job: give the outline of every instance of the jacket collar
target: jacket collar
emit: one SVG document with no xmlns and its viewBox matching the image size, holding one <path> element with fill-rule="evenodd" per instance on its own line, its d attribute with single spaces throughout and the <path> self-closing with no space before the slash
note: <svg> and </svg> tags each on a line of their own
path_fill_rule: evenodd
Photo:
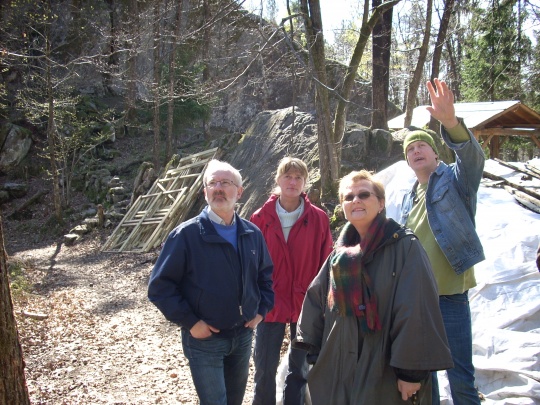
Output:
<svg viewBox="0 0 540 405">
<path fill-rule="evenodd" d="M 399 240 L 408 235 L 412 235 L 414 233 L 409 229 L 404 226 L 400 225 L 392 219 L 388 217 L 388 221 L 385 227 L 383 240 L 378 248 L 365 258 L 366 263 L 372 260 L 374 255 L 376 251 L 384 247 L 395 243 Z M 344 236 L 347 240 L 345 243 L 349 245 L 352 243 L 359 243 L 359 238 L 358 233 L 354 227 L 348 221 L 345 227 L 348 227 L 345 232 Z"/>
<path fill-rule="evenodd" d="M 261 211 L 270 216 L 275 220 L 280 221 L 276 211 L 276 206 L 279 196 L 274 194 L 272 194 L 269 198 L 263 205 Z M 304 211 L 297 221 L 300 221 L 307 213 L 311 205 L 306 193 L 302 192 L 300 196 L 304 201 Z"/>
<path fill-rule="evenodd" d="M 208 214 L 209 207 L 206 205 L 199 215 L 198 220 L 200 232 L 203 237 L 219 237 L 221 241 L 221 239 L 214 226 L 213 226 Z M 235 211 L 235 223 L 237 227 L 237 232 L 239 236 L 246 234 L 252 233 L 254 231 L 249 228 L 245 222 L 241 220 L 241 219 Z"/>
<path fill-rule="evenodd" d="M 442 176 L 446 170 L 447 166 L 447 164 L 442 161 L 440 161 L 435 171 L 431 173 L 431 174 L 428 181 L 428 186 L 434 174 L 438 176 Z M 417 179 L 411 189 L 410 193 L 413 197 L 416 196 L 416 192 L 419 182 Z"/>
</svg>

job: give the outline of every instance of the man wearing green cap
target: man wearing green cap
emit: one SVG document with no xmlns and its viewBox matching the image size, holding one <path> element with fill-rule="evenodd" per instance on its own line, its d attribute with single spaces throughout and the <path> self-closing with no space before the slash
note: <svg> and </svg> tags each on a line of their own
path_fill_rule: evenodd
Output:
<svg viewBox="0 0 540 405">
<path fill-rule="evenodd" d="M 471 317 L 467 291 L 476 285 L 473 265 L 485 259 L 483 249 L 475 228 L 475 218 L 478 188 L 482 177 L 485 157 L 482 149 L 472 134 L 455 114 L 453 94 L 445 82 L 434 79 L 434 85 L 428 81 L 427 86 L 433 105 L 427 108 L 431 115 L 441 123 L 441 132 L 444 142 L 454 153 L 456 162 L 448 165 L 438 160 L 438 151 L 432 137 L 428 132 L 416 129 L 409 132 L 403 143 L 405 158 L 418 178 L 411 191 L 404 197 L 400 222 L 414 231 L 428 254 L 439 291 L 439 303 L 455 367 L 447 371 L 454 405 L 481 404 L 475 387 L 474 368 L 472 361 L 472 338 Z M 433 372 L 433 404 L 440 405 L 440 399 L 436 374 Z"/>
</svg>

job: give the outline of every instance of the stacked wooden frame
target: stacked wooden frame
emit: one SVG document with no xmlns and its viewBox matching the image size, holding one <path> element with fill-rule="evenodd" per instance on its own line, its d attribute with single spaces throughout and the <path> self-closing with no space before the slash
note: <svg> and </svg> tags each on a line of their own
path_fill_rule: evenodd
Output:
<svg viewBox="0 0 540 405">
<path fill-rule="evenodd" d="M 203 176 L 207 163 L 217 155 L 218 147 L 182 158 L 175 168 L 169 168 L 162 177 L 155 181 L 148 193 L 139 197 L 131 207 L 102 248 L 103 252 L 129 252 L 144 253 L 160 245 L 174 228 L 185 219 L 196 200 L 197 196 L 203 185 Z"/>
</svg>

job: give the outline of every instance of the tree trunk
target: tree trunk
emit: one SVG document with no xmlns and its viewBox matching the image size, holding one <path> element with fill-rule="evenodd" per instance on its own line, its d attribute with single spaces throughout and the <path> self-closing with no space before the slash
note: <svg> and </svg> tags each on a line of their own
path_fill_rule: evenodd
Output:
<svg viewBox="0 0 540 405">
<path fill-rule="evenodd" d="M 204 67 L 202 73 L 202 77 L 204 86 L 210 79 L 211 74 L 210 69 L 210 62 L 209 57 L 211 41 L 211 26 L 210 22 L 212 15 L 209 0 L 202 0 L 202 12 L 201 29 L 203 30 L 202 41 L 203 41 L 202 46 L 201 55 L 204 62 Z M 211 139 L 211 136 L 207 119 L 205 118 L 203 121 L 203 127 L 205 139 L 208 141 Z"/>
<path fill-rule="evenodd" d="M 292 108 L 292 120 L 290 140 L 292 144 L 292 138 L 294 137 L 296 129 L 295 123 L 296 119 L 296 112 L 297 94 L 296 90 L 297 86 L 297 77 L 296 64 L 291 64 L 292 86 L 292 102 L 291 100 Z M 293 20 L 294 19 L 290 18 L 289 23 L 290 30 L 289 35 L 293 44 L 294 42 L 295 34 Z M 286 0 L 286 5 L 288 16 L 292 16 L 290 0 Z"/>
<path fill-rule="evenodd" d="M 372 107 L 371 128 L 378 128 L 388 130 L 388 120 L 387 109 L 389 82 L 389 71 L 391 51 L 392 18 L 393 14 L 393 8 L 385 12 L 375 26 L 373 30 L 372 51 L 373 55 L 372 60 Z M 381 5 L 382 0 L 373 0 L 371 5 L 375 8 Z"/>
<path fill-rule="evenodd" d="M 0 404 L 6 404 L 29 405 L 30 403 L 24 372 L 24 361 L 15 320 L 9 284 L 6 254 L 4 244 L 1 214 L 0 215 L 0 346 L 1 350 L 0 357 L 0 368 L 2 375 L 0 379 Z"/>
<path fill-rule="evenodd" d="M 446 0 L 445 2 L 443 14 L 440 25 L 438 34 L 435 45 L 435 49 L 433 54 L 432 63 L 432 70 L 430 79 L 432 81 L 439 76 L 441 55 L 442 55 L 442 50 L 445 43 L 449 24 L 452 14 L 455 0 Z M 431 117 L 430 119 L 429 128 L 437 133 L 439 129 L 438 121 Z"/>
<path fill-rule="evenodd" d="M 336 195 L 337 187 L 337 181 L 339 177 L 339 168 L 333 130 L 331 123 L 331 116 L 327 76 L 326 71 L 326 62 L 321 11 L 319 0 L 300 0 L 300 6 L 304 17 L 310 60 L 314 71 L 314 75 L 317 81 L 316 98 L 318 140 L 320 163 L 321 187 L 321 197 L 327 199 L 332 198 Z"/>
<path fill-rule="evenodd" d="M 352 90 L 364 49 L 375 25 L 381 15 L 401 0 L 395 0 L 389 1 L 376 8 L 368 21 L 369 5 L 369 0 L 364 1 L 364 16 L 360 35 L 347 70 L 340 93 L 334 117 L 334 125 L 332 129 L 329 92 L 326 70 L 326 63 L 321 12 L 319 0 L 300 0 L 300 8 L 303 15 L 310 58 L 317 84 L 316 100 L 321 182 L 321 194 L 323 199 L 334 198 L 337 190 L 337 184 L 339 176 L 341 146 L 345 128 L 345 123 L 348 106 L 348 99 Z"/>
<path fill-rule="evenodd" d="M 60 189 L 59 184 L 59 176 L 57 162 L 57 133 L 54 112 L 54 100 L 50 56 L 51 53 L 50 34 L 47 27 L 45 32 L 46 50 L 46 81 L 48 109 L 47 139 L 49 151 L 48 151 L 51 168 L 53 195 L 53 199 L 55 211 L 55 216 L 59 224 L 62 223 L 62 206 Z M 51 11 L 49 3 L 49 13 Z"/>
<path fill-rule="evenodd" d="M 427 3 L 426 22 L 423 41 L 420 50 L 420 52 L 416 67 L 409 87 L 407 98 L 406 110 L 404 123 L 404 127 L 407 127 L 411 125 L 413 115 L 413 111 L 416 106 L 416 99 L 418 90 L 422 76 L 423 69 L 428 51 L 431 27 L 432 9 L 433 0 L 428 0 Z"/>
<path fill-rule="evenodd" d="M 176 77 L 176 49 L 180 38 L 182 14 L 183 0 L 178 0 L 174 34 L 171 46 L 171 54 L 169 62 L 169 93 L 168 104 L 167 127 L 166 156 L 165 161 L 168 163 L 173 153 L 173 135 L 174 113 L 174 102 L 175 98 L 174 91 L 174 85 Z"/>
<path fill-rule="evenodd" d="M 161 97 L 160 99 L 161 66 L 160 49 L 161 44 L 160 37 L 160 26 L 161 22 L 160 13 L 160 5 L 157 1 L 154 7 L 153 36 L 153 44 L 154 48 L 153 53 L 153 70 L 154 74 L 153 83 L 153 96 L 154 100 L 153 123 L 154 140 L 153 149 L 153 160 L 154 166 L 158 171 L 161 166 L 160 161 L 160 129 L 161 124 L 160 117 L 160 105 Z"/>
<path fill-rule="evenodd" d="M 113 74 L 116 72 L 119 64 L 119 59 L 117 50 L 118 30 L 118 23 L 115 8 L 114 0 L 105 0 L 108 6 L 108 10 L 110 26 L 110 36 L 108 46 L 107 68 L 105 70 L 103 74 L 104 80 L 104 85 L 108 91 L 111 91 L 112 81 Z"/>
<path fill-rule="evenodd" d="M 447 39 L 446 41 L 448 54 L 448 58 L 450 65 L 450 69 L 449 76 L 451 79 L 450 88 L 454 94 L 455 100 L 461 100 L 459 82 L 460 84 L 460 76 L 458 67 L 458 63 L 456 62 L 456 58 L 454 55 L 454 50 L 451 42 Z"/>
<path fill-rule="evenodd" d="M 138 29 L 139 31 L 138 0 L 129 0 L 129 8 L 130 12 L 128 17 L 129 21 L 127 30 L 132 39 L 127 41 L 126 46 L 128 51 L 127 70 L 127 81 L 126 104 L 126 111 L 125 115 L 126 125 L 130 124 L 135 120 L 136 106 L 136 98 L 137 94 L 136 87 L 136 79 L 137 75 L 136 71 L 137 65 L 137 52 L 139 40 Z"/>
<path fill-rule="evenodd" d="M 359 37 L 352 56 L 348 66 L 343 85 L 341 89 L 335 116 L 334 124 L 335 138 L 335 142 L 339 151 L 341 151 L 341 144 L 345 129 L 346 116 L 348 108 L 348 100 L 350 96 L 361 60 L 367 43 L 374 27 L 383 13 L 391 9 L 394 5 L 398 4 L 400 0 L 392 0 L 384 3 L 374 9 L 368 20 L 365 16 L 361 28 Z M 366 17 L 369 9 L 369 0 L 365 0 L 364 5 L 364 14 Z"/>
</svg>

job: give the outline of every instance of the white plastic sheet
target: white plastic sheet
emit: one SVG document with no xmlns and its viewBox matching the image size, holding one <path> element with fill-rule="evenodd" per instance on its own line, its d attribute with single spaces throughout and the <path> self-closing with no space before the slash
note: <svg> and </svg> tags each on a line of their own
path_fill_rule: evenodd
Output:
<svg viewBox="0 0 540 405">
<path fill-rule="evenodd" d="M 476 370 L 476 382 L 479 390 L 485 397 L 483 404 L 490 405 L 521 404 L 519 405 L 540 404 L 540 275 L 535 264 L 536 252 L 540 242 L 540 215 L 520 206 L 508 192 L 502 189 L 480 185 L 476 218 L 477 230 L 484 248 L 486 259 L 474 267 L 478 285 L 469 294 L 473 325 L 473 359 Z M 408 191 L 414 182 L 414 174 L 405 161 L 400 161 L 376 175 L 385 184 L 387 215 L 397 220 L 399 214 L 404 193 Z M 440 372 L 441 403 L 445 405 L 453 404 L 445 375 Z"/>
</svg>

